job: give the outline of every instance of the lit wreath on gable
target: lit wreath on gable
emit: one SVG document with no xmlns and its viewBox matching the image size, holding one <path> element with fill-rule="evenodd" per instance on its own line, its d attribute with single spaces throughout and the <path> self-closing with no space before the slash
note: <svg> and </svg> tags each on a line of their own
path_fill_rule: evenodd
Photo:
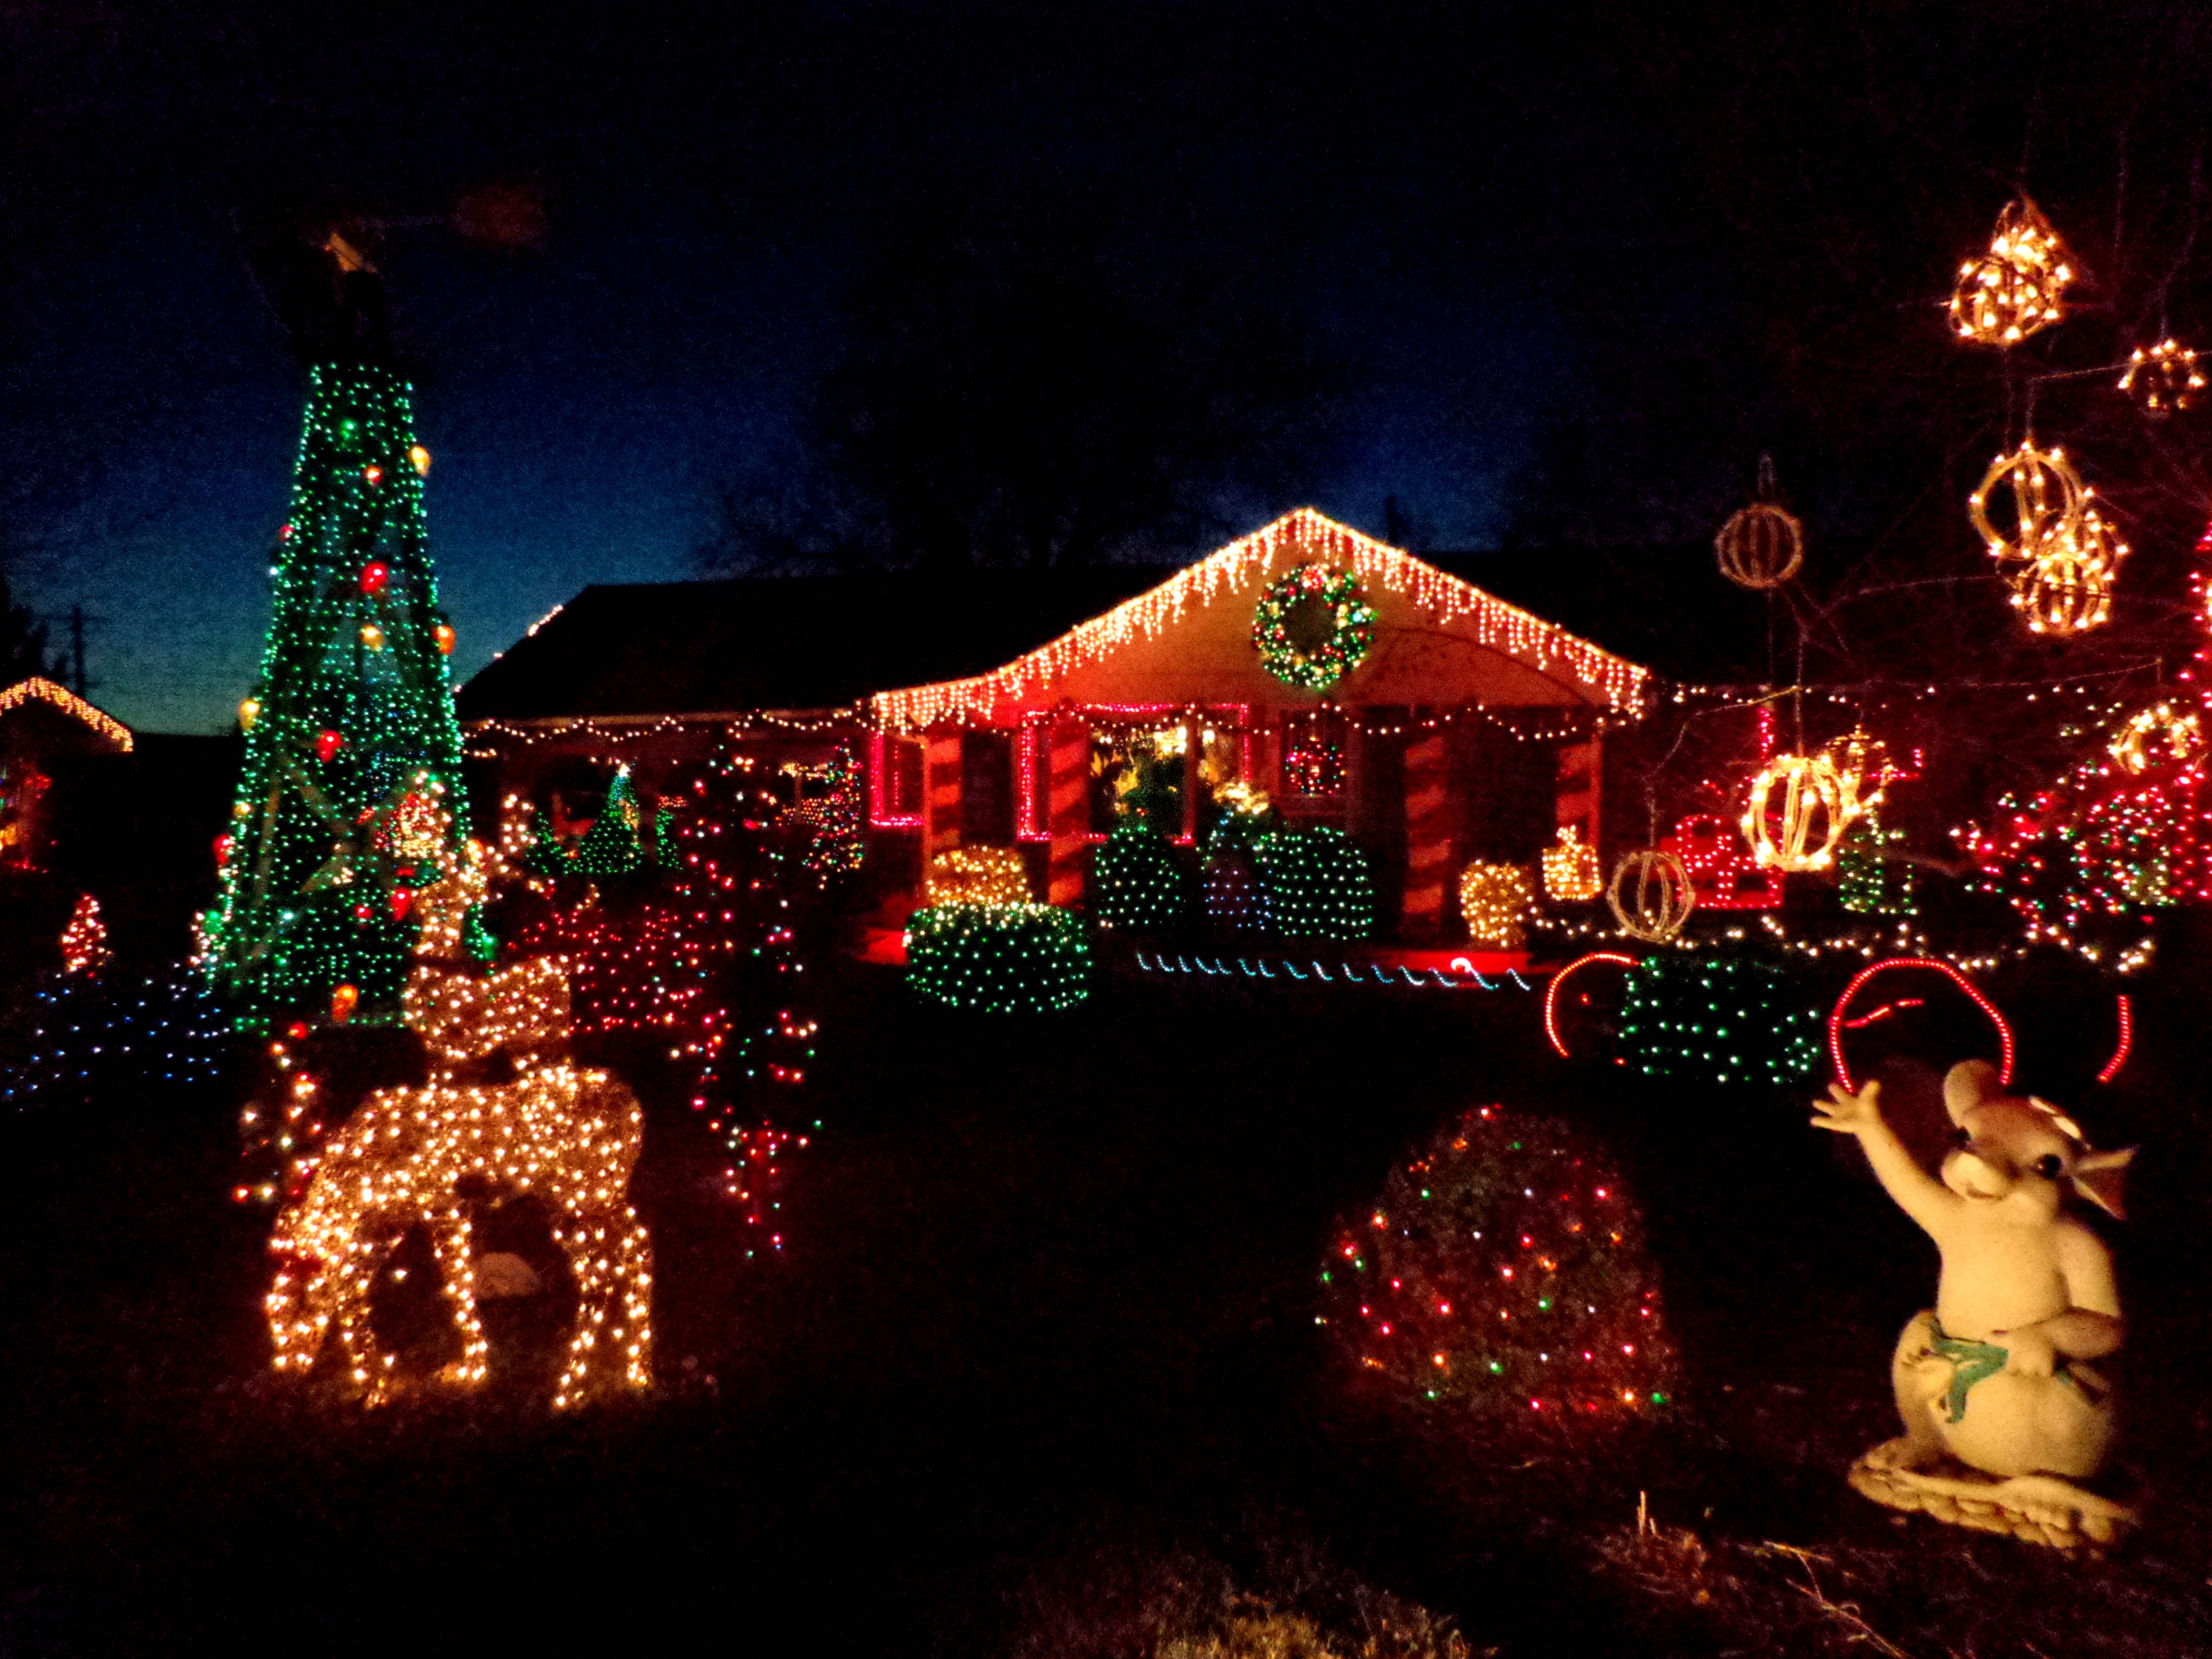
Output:
<svg viewBox="0 0 2212 1659">
<path fill-rule="evenodd" d="M 1305 563 L 1289 571 L 1270 586 L 1260 599 L 1254 615 L 1253 640 L 1266 671 L 1288 684 L 1315 691 L 1328 690 L 1364 660 L 1373 643 L 1375 613 L 1355 575 L 1348 570 Z"/>
</svg>

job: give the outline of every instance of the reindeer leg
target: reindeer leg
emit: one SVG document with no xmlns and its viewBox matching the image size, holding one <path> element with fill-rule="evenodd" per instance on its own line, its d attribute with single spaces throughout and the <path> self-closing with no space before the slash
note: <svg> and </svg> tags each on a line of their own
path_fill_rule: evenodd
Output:
<svg viewBox="0 0 2212 1659">
<path fill-rule="evenodd" d="M 633 1209 L 626 1207 L 619 1255 L 616 1258 L 614 1292 L 620 1297 L 622 1322 L 612 1333 L 616 1346 L 624 1358 L 626 1385 L 636 1389 L 652 1387 L 651 1278 L 651 1250 L 648 1235 Z"/>
<path fill-rule="evenodd" d="M 323 1316 L 337 1323 L 352 1385 L 363 1393 L 368 1405 L 380 1405 L 386 1400 L 396 1357 L 376 1351 L 369 1299 L 375 1276 L 398 1242 L 400 1235 L 394 1231 L 375 1237 L 357 1237 L 349 1244 L 344 1257 L 329 1271 L 334 1279 L 332 1312 Z"/>
<path fill-rule="evenodd" d="M 488 1346 L 478 1316 L 473 1261 L 472 1224 L 466 1210 L 457 1202 L 427 1218 L 434 1254 L 441 1271 L 441 1286 L 463 1345 L 463 1356 L 441 1370 L 442 1381 L 469 1386 L 483 1382 L 488 1372 Z"/>
</svg>

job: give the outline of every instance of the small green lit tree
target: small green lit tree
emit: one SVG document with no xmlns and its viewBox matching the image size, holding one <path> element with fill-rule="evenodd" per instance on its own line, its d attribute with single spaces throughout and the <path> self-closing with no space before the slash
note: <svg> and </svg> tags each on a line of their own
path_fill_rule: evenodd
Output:
<svg viewBox="0 0 2212 1659">
<path fill-rule="evenodd" d="M 1376 923 L 1376 899 L 1365 853 L 1340 829 L 1320 826 L 1280 831 L 1261 838 L 1255 849 L 1270 928 L 1287 937 L 1356 941 L 1371 936 Z"/>
</svg>

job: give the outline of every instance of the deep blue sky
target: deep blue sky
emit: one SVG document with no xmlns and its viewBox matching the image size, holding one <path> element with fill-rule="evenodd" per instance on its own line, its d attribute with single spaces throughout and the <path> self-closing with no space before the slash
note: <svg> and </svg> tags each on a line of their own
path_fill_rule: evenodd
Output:
<svg viewBox="0 0 2212 1659">
<path fill-rule="evenodd" d="M 433 545 L 465 675 L 586 583 L 679 578 L 708 528 L 708 484 L 797 456 L 808 396 L 842 344 L 840 297 L 883 223 L 924 191 L 958 204 L 1048 204 L 1082 224 L 1139 296 L 1152 271 L 1237 270 L 1258 301 L 1358 372 L 1337 445 L 1298 497 L 1374 529 L 1395 494 L 1443 545 L 1480 545 L 1500 530 L 1506 483 L 1548 420 L 1607 405 L 1626 339 L 1659 355 L 1632 408 L 1648 451 L 1677 423 L 1662 390 L 1704 375 L 1706 424 L 1757 401 L 1705 343 L 1794 298 L 1761 258 L 1869 293 L 1865 256 L 1828 223 L 1849 212 L 1908 276 L 1896 303 L 1926 307 L 1956 250 L 2000 205 L 2030 128 L 2005 52 L 2062 77 L 2072 61 L 2004 7 L 1967 24 L 1808 22 L 1761 7 L 836 4 L 801 7 L 539 7 L 510 22 L 460 4 L 295 7 L 175 0 L 107 13 L 80 3 L 22 3 L 0 20 L 0 119 L 10 122 L 0 265 L 6 284 L 0 481 L 22 593 L 43 611 L 92 611 L 96 700 L 147 729 L 216 730 L 251 681 L 266 617 L 266 549 L 285 509 L 302 382 L 242 258 L 232 213 L 306 199 L 434 218 L 470 188 L 521 181 L 543 192 L 550 228 L 537 252 L 486 252 L 433 226 L 395 233 L 382 263 L 417 380 Z M 1747 426 L 1663 481 L 1683 480 L 1687 524 L 1725 509 L 1766 434 Z M 1928 238 L 1890 198 L 1922 176 L 1947 195 Z M 2083 39 L 2148 39 L 2105 13 Z M 2154 60 L 2183 76 L 2204 31 Z M 1957 66 L 1979 64 L 1972 131 Z M 2056 79 L 2034 95 L 2067 110 Z"/>
</svg>

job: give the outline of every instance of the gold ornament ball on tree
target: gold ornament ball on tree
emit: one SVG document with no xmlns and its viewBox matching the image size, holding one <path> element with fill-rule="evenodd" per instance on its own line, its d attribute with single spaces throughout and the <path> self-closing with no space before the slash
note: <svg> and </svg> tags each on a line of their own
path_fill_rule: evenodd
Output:
<svg viewBox="0 0 2212 1659">
<path fill-rule="evenodd" d="M 1663 943 L 1678 934 L 1696 906 L 1696 893 L 1686 866 L 1675 854 L 1648 849 L 1624 855 L 1616 866 L 1606 895 L 1607 904 L 1621 929 L 1632 937 L 1650 943 Z"/>
<path fill-rule="evenodd" d="M 1560 827 L 1556 842 L 1541 854 L 1541 870 L 1546 895 L 1556 902 L 1581 902 L 1595 898 L 1604 890 L 1604 881 L 1596 848 L 1581 842 L 1579 830 L 1573 825 Z"/>
<path fill-rule="evenodd" d="M 1986 254 L 1962 264 L 1949 308 L 1954 331 L 1962 340 L 2007 347 L 2063 319 L 2063 295 L 2075 276 L 2060 237 L 2033 204 L 2024 198 L 2008 204 L 2000 217 Z"/>
<path fill-rule="evenodd" d="M 1518 951 L 1524 944 L 1524 923 L 1534 908 L 1534 890 L 1528 870 L 1515 865 L 1473 863 L 1463 871 L 1459 887 L 1460 903 L 1471 942 L 1503 951 Z"/>
</svg>

